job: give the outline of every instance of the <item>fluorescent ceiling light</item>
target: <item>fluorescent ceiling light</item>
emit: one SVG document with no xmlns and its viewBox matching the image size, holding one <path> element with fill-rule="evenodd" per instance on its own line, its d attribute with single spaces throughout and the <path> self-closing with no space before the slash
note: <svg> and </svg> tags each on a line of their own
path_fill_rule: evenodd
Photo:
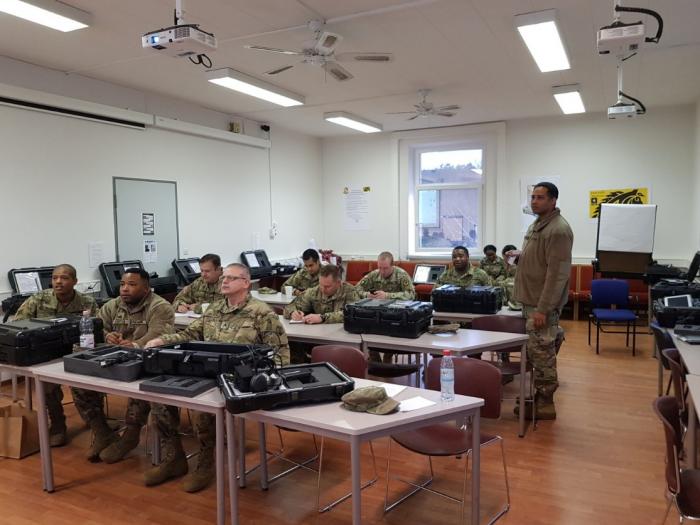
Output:
<svg viewBox="0 0 700 525">
<path fill-rule="evenodd" d="M 53 0 L 0 0 L 0 11 L 39 24 L 64 32 L 67 32 L 88 27 L 91 21 L 91 17 L 89 13 L 60 2 Z"/>
<path fill-rule="evenodd" d="M 207 79 L 211 82 L 235 91 L 286 107 L 303 105 L 305 101 L 304 97 L 248 75 L 229 68 L 223 68 L 207 72 Z"/>
<path fill-rule="evenodd" d="M 565 86 L 557 86 L 553 88 L 553 95 L 564 114 L 572 114 L 583 113 L 586 111 L 580 93 L 580 89 L 579 85 L 567 85 Z"/>
<path fill-rule="evenodd" d="M 519 32 L 541 72 L 547 72 L 570 69 L 570 64 L 557 25 L 555 9 L 545 11 L 516 15 L 516 25 Z"/>
<path fill-rule="evenodd" d="M 324 113 L 324 119 L 329 122 L 366 133 L 382 132 L 382 126 L 368 120 L 356 116 L 350 113 L 344 112 L 339 112 Z"/>
</svg>

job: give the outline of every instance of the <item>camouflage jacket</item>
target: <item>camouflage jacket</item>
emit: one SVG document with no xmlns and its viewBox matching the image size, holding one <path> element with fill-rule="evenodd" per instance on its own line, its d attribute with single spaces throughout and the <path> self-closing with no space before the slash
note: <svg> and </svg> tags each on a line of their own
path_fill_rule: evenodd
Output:
<svg viewBox="0 0 700 525">
<path fill-rule="evenodd" d="M 201 276 L 193 282 L 181 290 L 175 298 L 172 305 L 175 310 L 182 304 L 195 304 L 194 311 L 201 314 L 201 303 L 212 303 L 223 298 L 220 292 L 222 277 L 214 284 L 208 284 Z"/>
<path fill-rule="evenodd" d="M 91 315 L 95 315 L 97 311 L 97 304 L 93 297 L 75 291 L 73 299 L 67 304 L 61 304 L 51 288 L 37 293 L 28 298 L 20 307 L 14 317 L 14 319 L 19 320 L 34 318 L 44 318 L 53 317 L 63 314 L 74 314 L 81 315 L 84 310 L 90 310 Z"/>
<path fill-rule="evenodd" d="M 319 282 L 318 275 L 312 276 L 304 267 L 295 273 L 288 279 L 285 281 L 283 286 L 292 286 L 297 290 L 304 291 L 318 285 Z"/>
<path fill-rule="evenodd" d="M 394 266 L 390 276 L 386 279 L 381 276 L 378 270 L 372 271 L 361 279 L 356 286 L 356 291 L 360 297 L 368 297 L 370 292 L 377 291 L 382 291 L 387 292 L 387 298 L 392 299 L 411 300 L 415 298 L 415 291 L 412 279 L 406 271 L 399 267 Z"/>
<path fill-rule="evenodd" d="M 306 314 L 321 314 L 323 318 L 323 323 L 341 323 L 344 319 L 343 309 L 346 304 L 357 302 L 360 298 L 355 288 L 347 282 L 343 282 L 335 294 L 329 297 L 324 296 L 318 286 L 308 289 L 293 302 L 286 307 L 284 311 L 285 318 L 290 318 L 293 311 L 300 311 Z"/>
<path fill-rule="evenodd" d="M 285 365 L 289 363 L 289 349 L 287 337 L 281 322 L 278 317 L 268 305 L 248 295 L 244 303 L 233 307 L 229 306 L 226 297 L 211 304 L 201 318 L 194 321 L 185 329 L 175 334 L 162 336 L 165 343 L 182 342 L 192 340 L 214 341 L 230 343 L 257 344 L 265 343 L 277 349 L 278 364 Z"/>
<path fill-rule="evenodd" d="M 124 339 L 133 340 L 140 348 L 149 340 L 174 332 L 174 311 L 170 303 L 154 293 L 150 292 L 141 302 L 132 307 L 125 304 L 121 298 L 112 299 L 101 308 L 98 315 L 103 321 L 105 334 L 112 332 L 119 332 Z"/>
<path fill-rule="evenodd" d="M 491 261 L 485 257 L 481 260 L 480 264 L 480 268 L 486 272 L 493 281 L 506 276 L 506 267 L 505 262 L 502 258 L 497 256 L 495 260 Z"/>
<path fill-rule="evenodd" d="M 468 270 L 463 273 L 459 273 L 451 266 L 439 276 L 435 284 L 436 287 L 446 284 L 456 285 L 466 287 L 474 285 L 483 285 L 487 286 L 492 285 L 492 281 L 488 274 L 483 270 L 476 268 L 469 264 Z"/>
</svg>

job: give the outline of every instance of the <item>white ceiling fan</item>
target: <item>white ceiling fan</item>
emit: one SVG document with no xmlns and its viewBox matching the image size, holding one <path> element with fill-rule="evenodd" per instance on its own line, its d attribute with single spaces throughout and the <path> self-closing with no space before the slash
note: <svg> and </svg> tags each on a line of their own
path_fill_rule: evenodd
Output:
<svg viewBox="0 0 700 525">
<path fill-rule="evenodd" d="M 302 57 L 301 63 L 320 66 L 337 81 L 346 81 L 352 79 L 353 75 L 338 63 L 353 61 L 380 63 L 386 63 L 393 60 L 393 55 L 389 53 L 368 52 L 364 53 L 345 53 L 335 54 L 336 46 L 344 39 L 341 35 L 324 30 L 324 22 L 320 20 L 311 20 L 308 24 L 309 28 L 314 34 L 313 40 L 306 42 L 301 51 L 283 49 L 254 45 L 245 45 L 249 49 Z M 286 65 L 264 72 L 268 75 L 277 75 L 294 67 L 294 65 Z"/>
<path fill-rule="evenodd" d="M 437 116 L 446 117 L 452 117 L 455 115 L 455 111 L 460 109 L 460 105 L 450 105 L 438 107 L 435 107 L 433 103 L 426 100 L 427 96 L 431 90 L 429 89 L 421 89 L 418 93 L 421 98 L 420 102 L 414 105 L 415 109 L 411 111 L 395 112 L 390 112 L 385 114 L 409 114 L 414 115 L 406 120 L 413 120 L 419 117 Z"/>
</svg>

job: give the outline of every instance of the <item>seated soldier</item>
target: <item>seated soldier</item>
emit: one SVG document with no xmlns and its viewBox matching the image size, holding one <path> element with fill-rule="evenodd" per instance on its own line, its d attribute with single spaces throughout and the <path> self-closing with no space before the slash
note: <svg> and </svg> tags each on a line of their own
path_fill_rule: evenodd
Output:
<svg viewBox="0 0 700 525">
<path fill-rule="evenodd" d="M 356 290 L 360 297 L 379 299 L 392 299 L 411 300 L 415 298 L 415 291 L 412 280 L 406 271 L 399 267 L 393 266 L 393 255 L 386 251 L 379 254 L 377 262 L 377 269 L 372 271 L 363 277 L 356 285 Z"/>
<path fill-rule="evenodd" d="M 138 268 L 129 268 L 122 274 L 120 286 L 120 296 L 111 300 L 100 309 L 98 316 L 103 322 L 106 342 L 110 344 L 137 348 L 141 347 L 154 338 L 174 331 L 174 311 L 169 302 L 151 292 L 148 272 Z M 87 454 L 88 460 L 112 463 L 119 461 L 139 443 L 141 427 L 146 424 L 150 406 L 148 402 L 129 398 L 125 417 L 126 429 L 120 437 L 107 425 L 103 407 L 103 394 L 73 387 L 72 392 L 76 407 L 82 418 L 90 427 L 93 433 L 92 444 Z M 166 415 L 153 412 L 157 423 Z"/>
<path fill-rule="evenodd" d="M 33 318 L 50 318 L 67 314 L 81 315 L 86 309 L 93 317 L 97 311 L 97 306 L 95 301 L 92 297 L 73 290 L 78 281 L 76 269 L 68 264 L 60 264 L 53 269 L 52 276 L 52 288 L 37 293 L 28 298 L 21 306 L 14 317 L 15 321 Z M 63 393 L 61 385 L 50 383 L 45 383 L 45 401 L 50 422 L 49 433 L 50 446 L 64 446 L 67 442 L 67 434 L 66 419 L 62 405 Z"/>
<path fill-rule="evenodd" d="M 199 259 L 199 264 L 201 275 L 193 282 L 185 287 L 178 293 L 173 302 L 173 307 L 177 312 L 182 313 L 192 310 L 196 313 L 201 313 L 201 305 L 204 303 L 211 303 L 222 298 L 220 291 L 222 270 L 220 257 L 215 254 L 206 254 Z"/>
<path fill-rule="evenodd" d="M 307 249 L 302 253 L 303 268 L 294 273 L 291 277 L 284 282 L 283 286 L 291 286 L 294 288 L 293 293 L 296 296 L 300 295 L 306 290 L 318 285 L 319 281 L 319 271 L 321 266 L 318 252 L 313 249 Z"/>
<path fill-rule="evenodd" d="M 505 276 L 506 267 L 503 259 L 497 256 L 497 248 L 493 245 L 488 245 L 483 248 L 484 257 L 480 262 L 480 268 L 486 272 L 492 280 L 494 282 Z"/>
<path fill-rule="evenodd" d="M 299 321 L 303 321 L 307 324 L 330 323 L 342 323 L 344 318 L 343 309 L 345 305 L 359 300 L 359 296 L 353 286 L 341 280 L 341 269 L 334 265 L 330 264 L 322 267 L 319 271 L 319 284 L 307 290 L 285 308 L 284 313 L 285 318 Z"/>
<path fill-rule="evenodd" d="M 488 286 L 492 285 L 492 281 L 488 274 L 483 270 L 472 266 L 469 261 L 469 252 L 467 248 L 463 246 L 456 246 L 452 252 L 452 265 L 445 270 L 438 278 L 434 287 L 437 287 L 446 284 L 450 284 L 465 287 L 476 285 L 481 285 Z"/>
<path fill-rule="evenodd" d="M 502 253 L 506 267 L 505 275 L 500 278 L 496 283 L 498 285 L 503 287 L 505 294 L 505 302 L 510 310 L 522 310 L 522 305 L 513 299 L 513 294 L 515 281 L 515 277 L 517 269 L 517 256 L 509 257 L 506 256 L 507 253 L 516 251 L 518 249 L 513 245 L 507 245 L 503 247 Z"/>
<path fill-rule="evenodd" d="M 169 343 L 197 340 L 252 344 L 265 343 L 277 350 L 275 358 L 279 366 L 289 364 L 289 351 L 286 334 L 278 317 L 267 304 L 250 296 L 250 270 L 244 265 L 234 262 L 224 269 L 221 291 L 224 298 L 211 304 L 201 318 L 196 320 L 183 331 L 151 340 L 146 344 L 147 348 Z M 171 478 L 184 475 L 188 470 L 188 464 L 178 432 L 179 418 L 175 409 L 158 405 L 161 410 L 171 409 L 169 424 L 159 428 L 162 441 L 163 462 L 145 473 L 145 485 L 157 485 Z M 214 478 L 215 416 L 211 414 L 193 412 L 193 426 L 200 445 L 196 468 L 185 478 L 184 489 L 188 492 L 196 492 L 208 486 Z"/>
</svg>

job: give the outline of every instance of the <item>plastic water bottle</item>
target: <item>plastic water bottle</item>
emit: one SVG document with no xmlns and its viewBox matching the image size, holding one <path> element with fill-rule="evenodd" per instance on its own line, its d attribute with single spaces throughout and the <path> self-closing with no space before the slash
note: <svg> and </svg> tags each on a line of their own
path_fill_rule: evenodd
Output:
<svg viewBox="0 0 700 525">
<path fill-rule="evenodd" d="M 83 310 L 83 316 L 79 323 L 80 337 L 79 343 L 81 348 L 95 348 L 94 333 L 94 328 L 92 319 L 90 316 L 90 310 Z"/>
<path fill-rule="evenodd" d="M 453 401 L 455 397 L 454 390 L 454 366 L 450 350 L 444 350 L 440 368 L 441 400 L 448 402 Z"/>
</svg>

